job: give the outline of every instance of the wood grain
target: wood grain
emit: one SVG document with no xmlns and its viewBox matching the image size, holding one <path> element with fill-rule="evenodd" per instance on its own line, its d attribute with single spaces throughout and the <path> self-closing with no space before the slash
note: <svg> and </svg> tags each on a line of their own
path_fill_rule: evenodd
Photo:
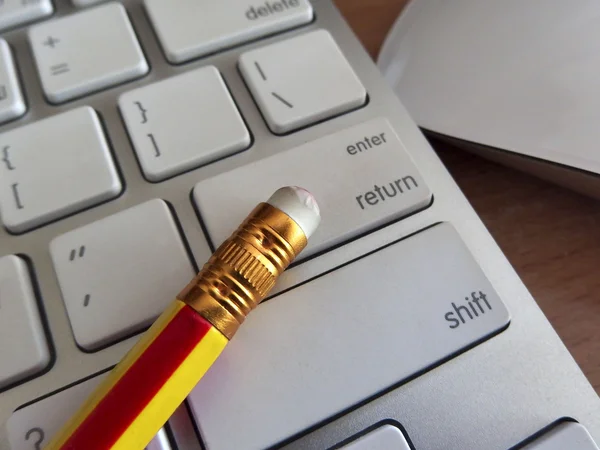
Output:
<svg viewBox="0 0 600 450">
<path fill-rule="evenodd" d="M 512 264 L 598 393 L 600 393 L 600 202 L 579 195 L 524 174 L 487 161 L 446 144 L 432 141 L 433 146 Z M 336 0 L 338 7 L 371 55 L 375 59 L 387 32 L 407 1 L 403 0 Z"/>
</svg>

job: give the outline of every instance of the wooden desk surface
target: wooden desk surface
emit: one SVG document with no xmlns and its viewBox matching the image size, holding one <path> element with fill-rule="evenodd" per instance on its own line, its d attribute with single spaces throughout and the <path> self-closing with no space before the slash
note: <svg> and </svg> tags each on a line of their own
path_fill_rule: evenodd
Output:
<svg viewBox="0 0 600 450">
<path fill-rule="evenodd" d="M 598 393 L 600 393 L 600 201 L 587 198 L 521 173 L 498 165 L 438 142 L 431 143 L 512 264 Z M 337 5 L 372 56 L 375 59 L 385 37 L 407 0 L 336 0 Z"/>
</svg>

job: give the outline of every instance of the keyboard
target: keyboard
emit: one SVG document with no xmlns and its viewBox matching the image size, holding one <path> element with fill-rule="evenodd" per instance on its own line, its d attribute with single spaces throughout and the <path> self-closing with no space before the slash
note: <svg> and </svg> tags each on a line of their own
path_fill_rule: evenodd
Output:
<svg viewBox="0 0 600 450">
<path fill-rule="evenodd" d="M 477 216 L 331 1 L 283 0 L 240 1 L 156 0 L 93 1 L 0 0 L 0 450 L 39 450 L 247 214 L 258 203 L 284 184 L 308 188 L 318 199 L 324 220 L 300 258 L 283 274 L 270 297 L 253 312 L 210 371 L 147 448 L 152 450 L 301 449 L 399 450 L 456 449 L 598 450 L 600 439 L 600 400 Z"/>
</svg>

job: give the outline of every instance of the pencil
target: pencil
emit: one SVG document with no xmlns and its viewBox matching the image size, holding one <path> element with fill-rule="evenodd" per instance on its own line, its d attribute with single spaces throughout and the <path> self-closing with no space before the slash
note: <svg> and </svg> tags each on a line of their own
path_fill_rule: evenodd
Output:
<svg viewBox="0 0 600 450">
<path fill-rule="evenodd" d="M 252 309 L 267 296 L 279 276 L 302 250 L 320 222 L 320 212 L 314 197 L 304 189 L 296 187 L 284 187 L 275 192 L 267 202 L 259 204 L 233 234 L 216 251 L 198 274 L 184 289 L 111 372 L 80 408 L 47 445 L 47 450 L 128 450 L 143 449 L 166 422 L 214 362 Z"/>
</svg>

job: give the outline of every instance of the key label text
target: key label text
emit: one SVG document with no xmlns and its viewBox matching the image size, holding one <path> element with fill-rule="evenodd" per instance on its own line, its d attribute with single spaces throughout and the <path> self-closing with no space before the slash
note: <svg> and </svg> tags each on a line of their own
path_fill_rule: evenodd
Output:
<svg viewBox="0 0 600 450">
<path fill-rule="evenodd" d="M 380 145 L 387 142 L 385 135 L 385 133 L 381 133 L 370 137 L 364 137 L 364 139 L 346 147 L 346 151 L 351 155 L 355 155 L 359 153 Z"/>
<path fill-rule="evenodd" d="M 453 302 L 451 303 L 452 309 L 444 315 L 445 320 L 450 323 L 449 328 L 454 329 L 470 321 L 475 320 L 479 317 L 484 315 L 493 309 L 486 295 L 482 290 L 477 292 L 471 292 L 471 297 L 465 297 L 465 304 L 460 304 L 458 305 Z"/>
<path fill-rule="evenodd" d="M 356 200 L 361 209 L 364 210 L 371 206 L 377 205 L 380 201 L 383 202 L 399 194 L 403 194 L 419 186 L 415 178 L 411 175 L 407 175 L 385 185 L 380 186 L 375 184 L 372 191 L 368 191 L 360 195 L 356 196 Z"/>
<path fill-rule="evenodd" d="M 252 6 L 246 11 L 245 15 L 248 20 L 256 20 L 276 13 L 283 12 L 291 8 L 298 7 L 299 5 L 299 0 L 280 0 L 276 1 L 265 1 L 263 6 Z"/>
</svg>

